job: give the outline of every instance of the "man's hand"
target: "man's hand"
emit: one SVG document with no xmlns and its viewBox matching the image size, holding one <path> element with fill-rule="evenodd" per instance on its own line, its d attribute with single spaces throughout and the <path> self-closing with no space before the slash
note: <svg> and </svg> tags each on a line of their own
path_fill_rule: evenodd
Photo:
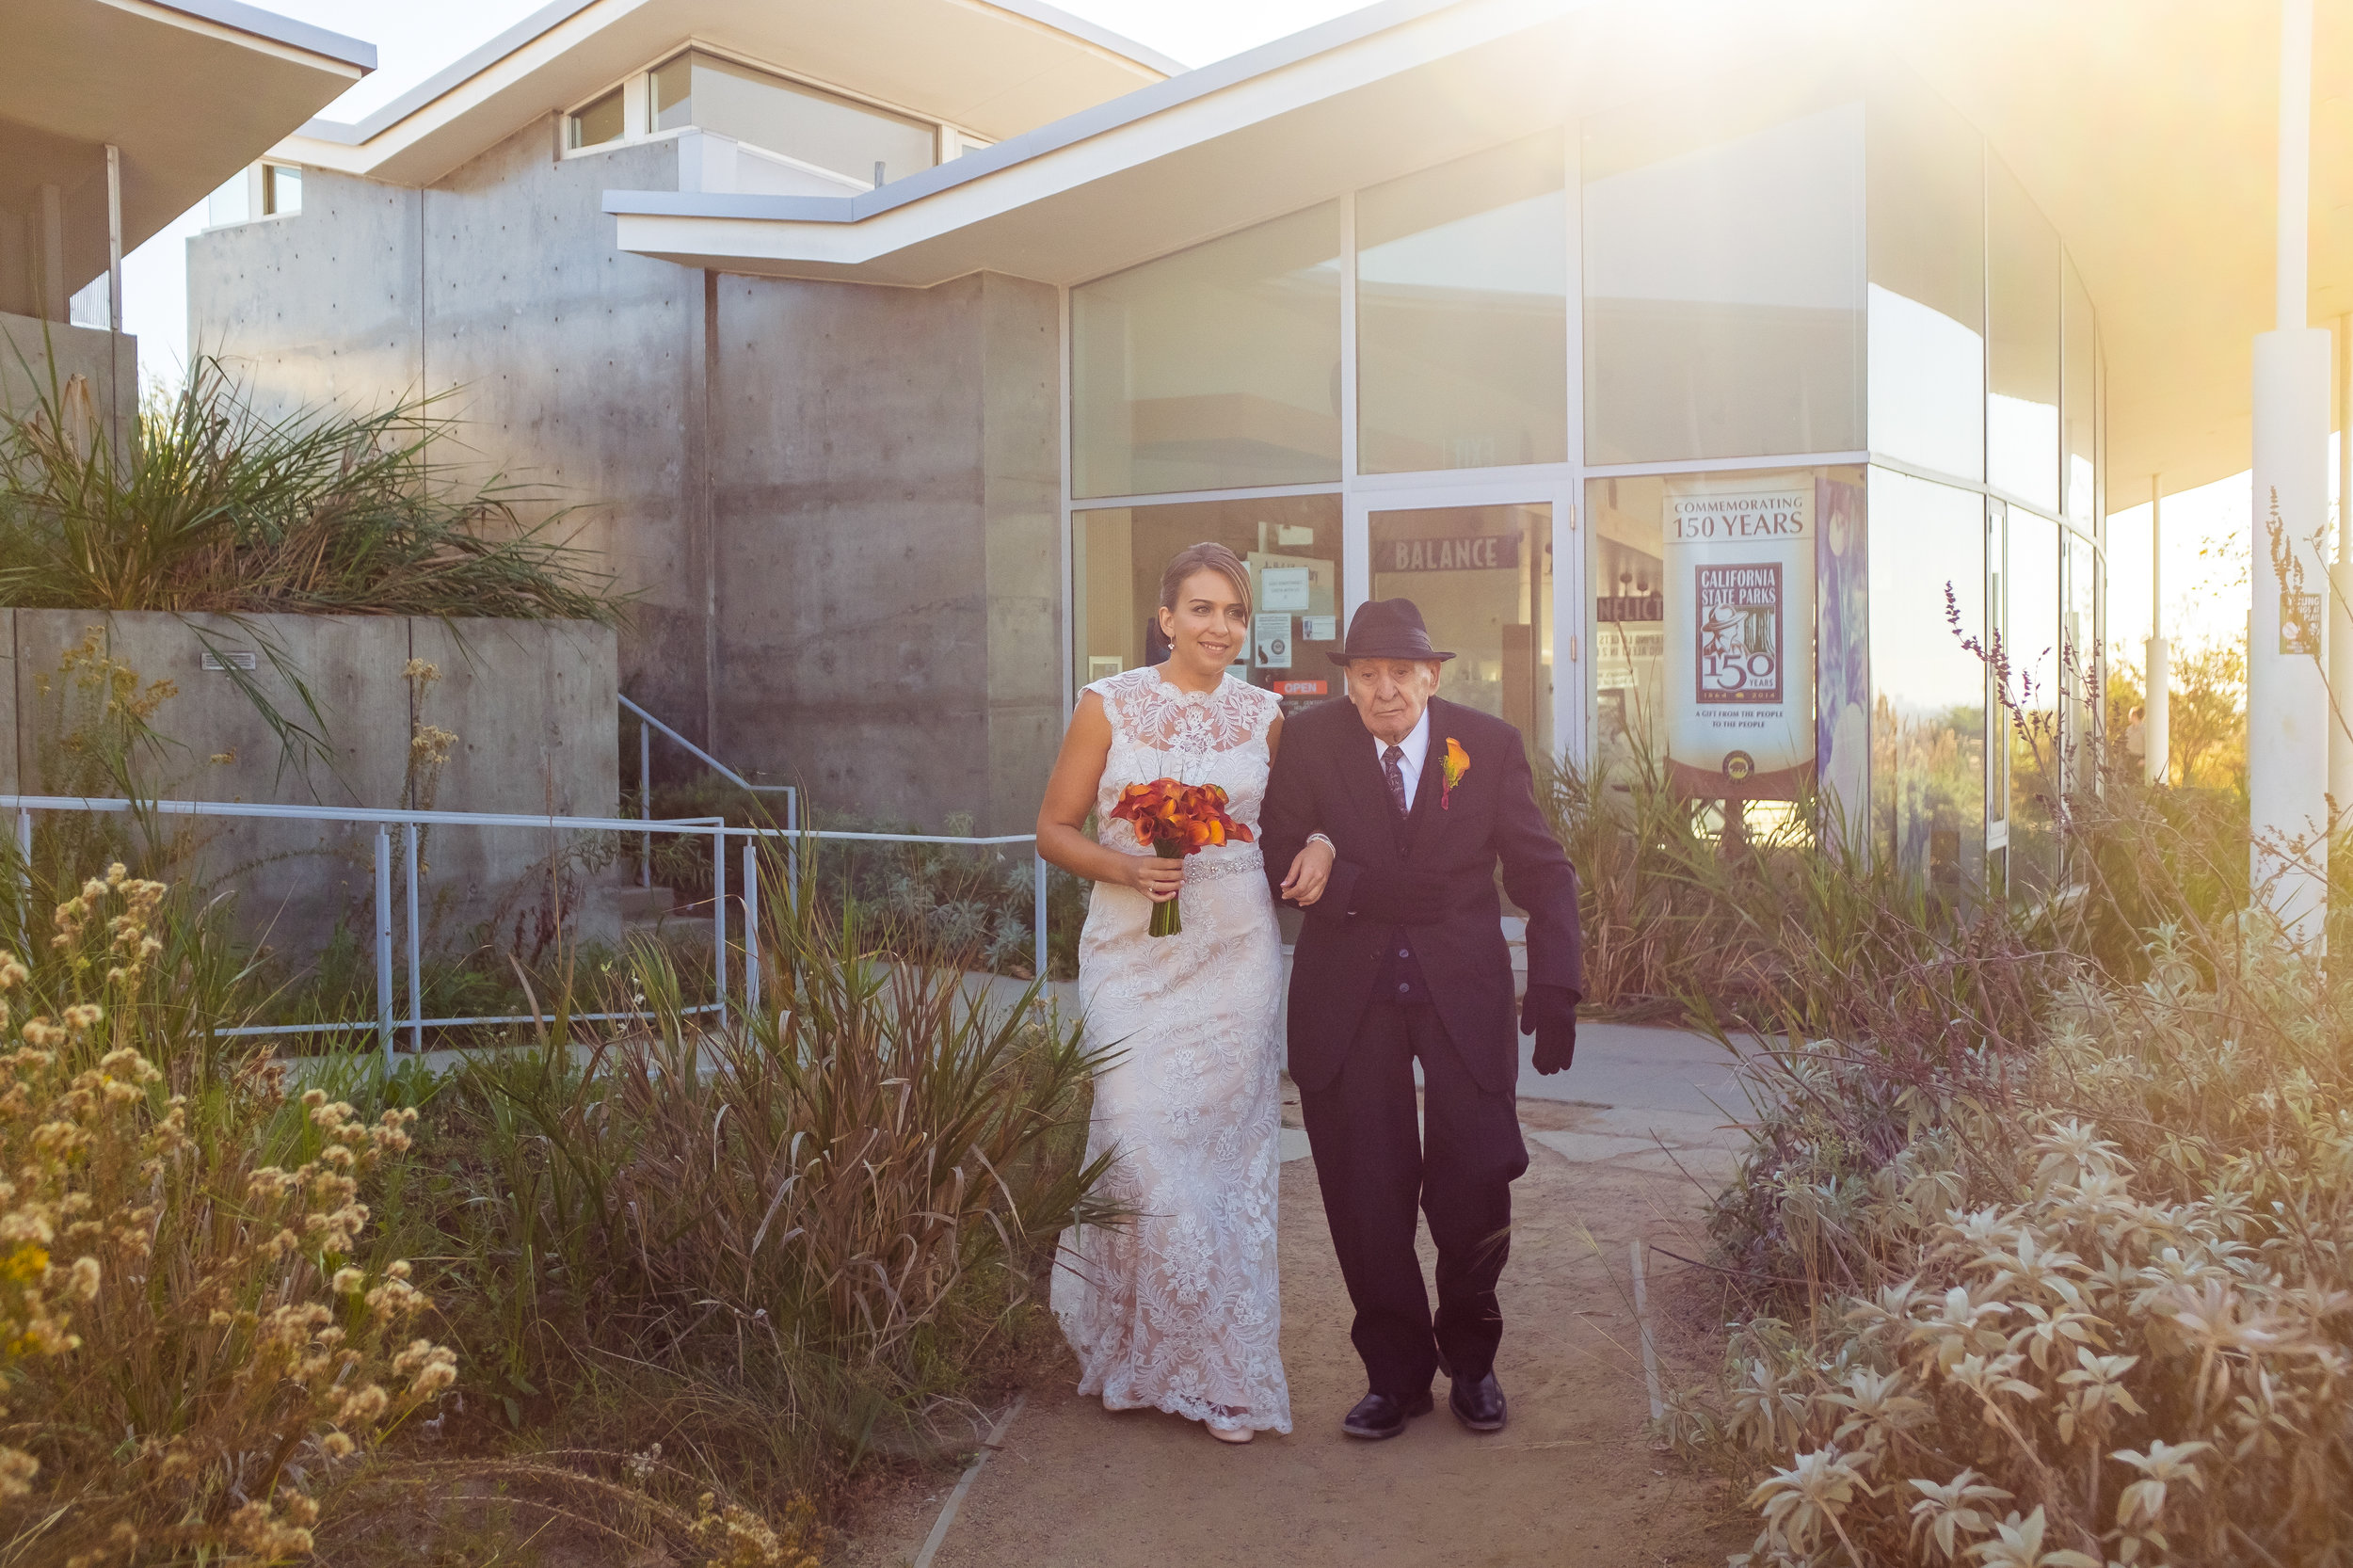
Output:
<svg viewBox="0 0 2353 1568">
<path fill-rule="evenodd" d="M 1578 993 L 1565 987 L 1541 984 L 1529 986 L 1524 1002 L 1520 1026 L 1522 1032 L 1535 1034 L 1533 1064 L 1539 1073 L 1546 1076 L 1568 1069 L 1575 1052 Z"/>
<path fill-rule="evenodd" d="M 1282 897 L 1304 909 L 1316 904 L 1324 891 L 1337 855 L 1329 840 L 1318 838 L 1305 844 L 1294 857 L 1280 889 Z"/>
</svg>

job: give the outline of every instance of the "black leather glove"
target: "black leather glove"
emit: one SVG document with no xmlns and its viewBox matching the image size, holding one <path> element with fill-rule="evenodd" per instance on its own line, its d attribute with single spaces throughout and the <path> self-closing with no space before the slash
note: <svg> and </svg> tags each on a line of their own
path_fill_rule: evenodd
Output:
<svg viewBox="0 0 2353 1568">
<path fill-rule="evenodd" d="M 1446 915 L 1445 886 L 1439 878 L 1426 872 L 1402 868 L 1395 872 L 1367 872 L 1359 876 L 1348 912 L 1393 925 L 1418 925 L 1439 922 Z"/>
<path fill-rule="evenodd" d="M 1566 1070 L 1572 1064 L 1576 1043 L 1577 992 L 1562 986 L 1539 984 L 1529 986 L 1524 1001 L 1520 1025 L 1521 1032 L 1535 1034 L 1533 1064 L 1541 1075 L 1549 1075 Z"/>
</svg>

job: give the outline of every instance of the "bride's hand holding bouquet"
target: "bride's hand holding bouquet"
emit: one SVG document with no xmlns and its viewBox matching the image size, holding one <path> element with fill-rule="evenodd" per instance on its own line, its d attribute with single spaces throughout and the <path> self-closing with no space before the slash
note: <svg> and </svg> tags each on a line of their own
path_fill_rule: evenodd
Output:
<svg viewBox="0 0 2353 1568">
<path fill-rule="evenodd" d="M 1182 858 L 1207 847 L 1252 840 L 1251 829 L 1234 821 L 1225 809 L 1228 797 L 1224 788 L 1213 784 L 1185 785 L 1165 777 L 1148 783 L 1127 785 L 1110 815 L 1132 824 L 1139 844 L 1150 846 L 1155 858 L 1138 865 L 1133 885 L 1156 902 L 1148 933 L 1155 937 L 1177 934 L 1182 928 L 1177 894 L 1182 885 Z"/>
</svg>

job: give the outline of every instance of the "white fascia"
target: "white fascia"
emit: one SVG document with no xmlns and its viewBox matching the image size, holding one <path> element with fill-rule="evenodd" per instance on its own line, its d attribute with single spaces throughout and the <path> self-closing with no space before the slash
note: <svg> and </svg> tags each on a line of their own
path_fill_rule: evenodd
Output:
<svg viewBox="0 0 2353 1568">
<path fill-rule="evenodd" d="M 760 271 L 836 277 L 986 220 L 1140 167 L 1316 103 L 1503 39 L 1603 0 L 1392 0 L 1216 65 L 1199 69 L 857 197 L 825 198 L 618 190 L 605 192 L 602 210 L 616 216 L 619 250 L 702 264 L 739 262 Z M 920 269 L 877 280 L 924 285 L 969 269 L 955 265 L 933 277 Z"/>
<path fill-rule="evenodd" d="M 618 20 L 663 0 L 554 0 L 355 124 L 314 119 L 272 150 L 273 157 L 345 173 L 368 175 L 426 136 L 613 27 Z"/>
</svg>

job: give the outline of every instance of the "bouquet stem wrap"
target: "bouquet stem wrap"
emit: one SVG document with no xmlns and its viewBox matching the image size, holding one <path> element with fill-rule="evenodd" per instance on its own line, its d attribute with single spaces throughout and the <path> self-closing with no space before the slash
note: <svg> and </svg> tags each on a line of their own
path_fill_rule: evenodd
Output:
<svg viewBox="0 0 2353 1568">
<path fill-rule="evenodd" d="M 1155 937 L 1172 936 L 1181 933 L 1181 895 L 1153 905 L 1147 934 Z M 1153 852 L 1158 857 L 1180 859 L 1192 852 L 1182 840 L 1160 840 L 1153 842 Z"/>
<path fill-rule="evenodd" d="M 1127 785 L 1110 815 L 1131 824 L 1139 845 L 1148 845 L 1157 857 L 1179 860 L 1211 845 L 1252 841 L 1252 830 L 1231 819 L 1225 808 L 1229 797 L 1222 787 L 1213 784 L 1187 785 L 1164 777 L 1149 783 Z M 1151 936 L 1170 936 L 1182 931 L 1179 897 L 1154 904 L 1148 930 Z"/>
</svg>

